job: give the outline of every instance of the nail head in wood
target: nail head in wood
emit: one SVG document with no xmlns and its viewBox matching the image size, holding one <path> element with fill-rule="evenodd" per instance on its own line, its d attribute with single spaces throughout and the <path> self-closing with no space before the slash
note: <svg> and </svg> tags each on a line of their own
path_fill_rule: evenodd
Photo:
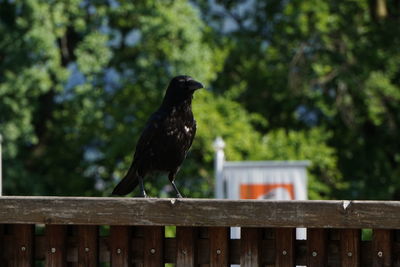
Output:
<svg viewBox="0 0 400 267">
<path fill-rule="evenodd" d="M 87 247 L 85 247 L 85 252 L 89 252 L 89 248 Z"/>
<path fill-rule="evenodd" d="M 352 252 L 348 252 L 347 255 L 348 257 L 352 257 Z"/>
<path fill-rule="evenodd" d="M 319 254 L 315 251 L 313 251 L 312 254 L 313 257 L 315 257 Z"/>
<path fill-rule="evenodd" d="M 221 254 L 221 250 L 219 249 L 217 249 L 216 252 L 219 256 Z"/>
<path fill-rule="evenodd" d="M 117 254 L 121 254 L 121 249 L 119 247 L 117 250 Z"/>
<path fill-rule="evenodd" d="M 383 252 L 381 251 L 380 250 L 377 254 L 378 257 L 381 258 L 383 257 Z"/>
<path fill-rule="evenodd" d="M 282 255 L 286 256 L 287 255 L 287 251 L 285 250 L 283 250 L 282 253 Z"/>
<path fill-rule="evenodd" d="M 52 247 L 54 248 L 51 248 L 51 253 L 55 253 L 56 252 L 56 248 Z"/>
<path fill-rule="evenodd" d="M 150 251 L 151 254 L 155 254 L 156 250 L 153 248 L 151 248 Z"/>
<path fill-rule="evenodd" d="M 26 251 L 26 247 L 24 246 L 22 246 L 21 249 L 21 251 Z"/>
</svg>

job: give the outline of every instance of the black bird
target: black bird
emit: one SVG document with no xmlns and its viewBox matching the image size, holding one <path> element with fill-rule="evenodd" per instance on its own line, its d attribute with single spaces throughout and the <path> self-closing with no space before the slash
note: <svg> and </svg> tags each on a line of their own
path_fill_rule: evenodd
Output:
<svg viewBox="0 0 400 267">
<path fill-rule="evenodd" d="M 183 75 L 172 78 L 170 82 L 161 105 L 157 111 L 150 116 L 137 144 L 132 163 L 126 175 L 115 188 L 112 193 L 116 195 L 124 195 L 130 193 L 139 183 L 142 197 L 147 197 L 143 184 L 143 180 L 146 175 L 154 171 L 168 172 L 168 177 L 178 197 L 182 197 L 174 182 L 175 177 L 182 163 L 185 158 L 194 138 L 196 131 L 196 122 L 194 119 L 191 107 L 194 92 L 198 89 L 203 88 L 203 85 L 189 76 Z"/>
</svg>

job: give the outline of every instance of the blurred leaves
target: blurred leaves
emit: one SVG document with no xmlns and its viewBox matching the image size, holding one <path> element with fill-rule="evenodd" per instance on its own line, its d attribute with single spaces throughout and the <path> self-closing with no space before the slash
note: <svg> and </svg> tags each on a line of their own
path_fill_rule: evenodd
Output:
<svg viewBox="0 0 400 267">
<path fill-rule="evenodd" d="M 399 11 L 394 2 L 388 1 L 387 14 L 382 17 L 372 1 L 265 0 L 247 1 L 154 1 L 92 1 L 70 0 L 51 1 L 33 0 L 0 0 L 0 127 L 3 137 L 5 194 L 109 195 L 113 186 L 125 173 L 129 166 L 137 139 L 148 117 L 160 103 L 169 79 L 176 74 L 191 75 L 205 84 L 207 89 L 197 92 L 192 106 L 198 123 L 197 137 L 177 179 L 185 195 L 195 197 L 211 196 L 213 189 L 213 156 L 212 143 L 215 137 L 222 136 L 227 144 L 226 155 L 228 160 L 310 160 L 310 198 L 363 198 L 400 199 L 400 145 L 398 141 L 400 122 L 400 42 Z M 156 175 L 145 184 L 151 195 L 168 195 L 167 178 Z"/>
</svg>

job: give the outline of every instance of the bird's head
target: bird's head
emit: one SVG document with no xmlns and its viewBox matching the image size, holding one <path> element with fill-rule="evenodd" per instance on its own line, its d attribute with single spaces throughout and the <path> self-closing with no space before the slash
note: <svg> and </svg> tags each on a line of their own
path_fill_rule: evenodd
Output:
<svg viewBox="0 0 400 267">
<path fill-rule="evenodd" d="M 172 101 L 175 102 L 179 102 L 189 98 L 191 99 L 194 92 L 199 89 L 204 88 L 204 86 L 199 82 L 195 80 L 191 77 L 186 75 L 180 75 L 175 77 L 174 77 L 170 82 L 166 92 L 165 99 L 166 101 L 168 98 L 168 102 Z"/>
<path fill-rule="evenodd" d="M 195 80 L 191 77 L 186 75 L 180 75 L 175 77 L 170 81 L 169 88 L 173 89 L 174 92 L 181 93 L 188 93 L 186 92 L 192 93 L 198 89 L 203 88 L 203 85 L 199 82 Z"/>
</svg>

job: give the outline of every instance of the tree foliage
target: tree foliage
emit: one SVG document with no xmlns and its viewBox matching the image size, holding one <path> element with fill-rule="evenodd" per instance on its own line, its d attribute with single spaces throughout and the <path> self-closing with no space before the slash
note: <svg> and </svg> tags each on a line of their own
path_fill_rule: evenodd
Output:
<svg viewBox="0 0 400 267">
<path fill-rule="evenodd" d="M 193 109 L 198 123 L 198 132 L 192 149 L 177 179 L 187 196 L 211 196 L 213 185 L 213 139 L 221 135 L 227 143 L 226 154 L 228 160 L 310 160 L 310 198 L 367 198 L 394 199 L 400 196 L 399 168 L 400 154 L 398 135 L 400 124 L 400 51 L 400 4 L 398 0 L 324 1 L 312 0 L 198 1 L 129 1 L 125 0 L 101 1 L 64 0 L 56 1 L 26 0 L 0 0 L 0 115 L 0 132 L 3 136 L 5 192 L 9 194 L 100 195 L 108 195 L 116 181 L 123 176 L 129 166 L 138 136 L 148 116 L 159 104 L 169 79 L 176 74 L 188 74 L 203 82 L 207 88 L 195 96 Z M 157 195 L 160 188 L 168 195 L 167 179 L 156 176 L 147 185 L 150 195 Z"/>
</svg>

